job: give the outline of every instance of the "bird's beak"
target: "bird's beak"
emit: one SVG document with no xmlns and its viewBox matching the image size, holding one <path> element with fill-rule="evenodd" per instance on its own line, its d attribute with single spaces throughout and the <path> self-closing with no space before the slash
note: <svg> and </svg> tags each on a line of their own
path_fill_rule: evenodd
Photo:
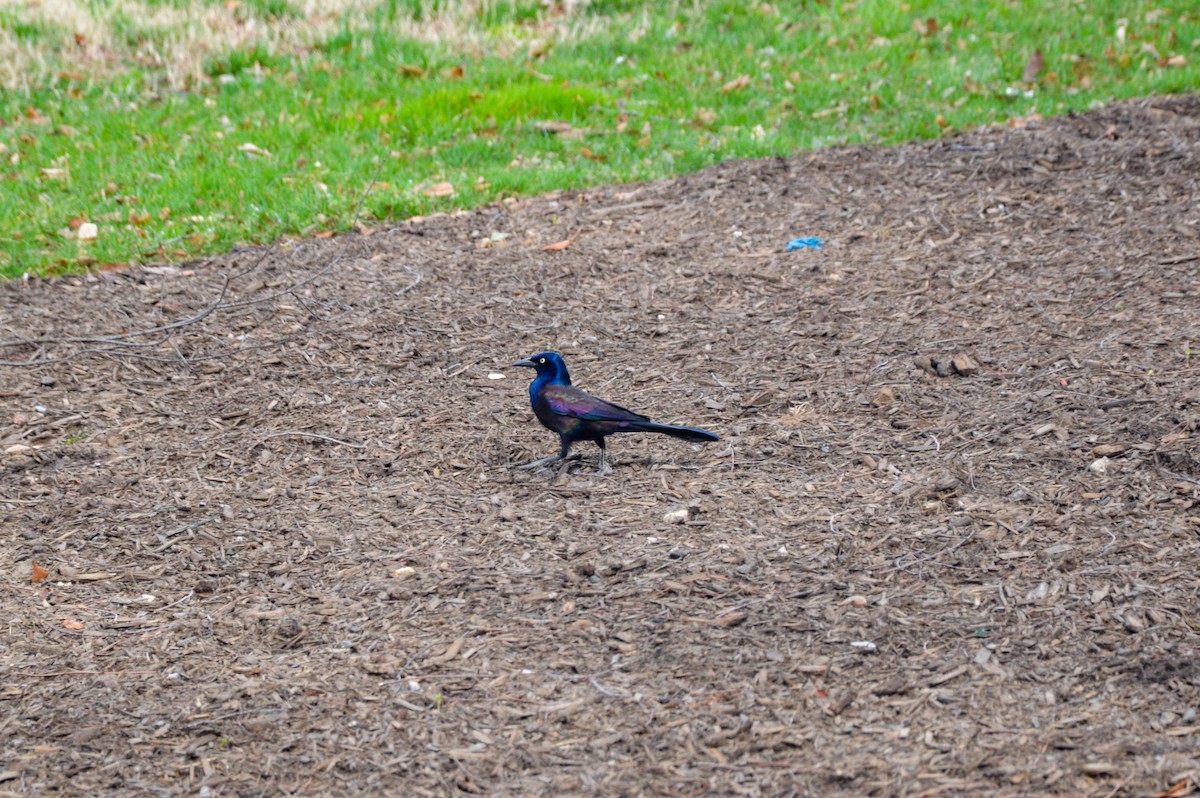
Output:
<svg viewBox="0 0 1200 798">
<path fill-rule="evenodd" d="M 512 367 L 521 366 L 532 367 L 536 368 L 535 364 L 530 358 L 526 358 L 517 361 L 510 365 L 514 366 Z"/>
</svg>

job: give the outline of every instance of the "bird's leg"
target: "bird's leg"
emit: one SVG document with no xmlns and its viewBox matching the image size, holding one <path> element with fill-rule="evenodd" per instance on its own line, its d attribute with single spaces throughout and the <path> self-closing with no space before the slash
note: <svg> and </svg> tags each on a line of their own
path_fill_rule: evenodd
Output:
<svg viewBox="0 0 1200 798">
<path fill-rule="evenodd" d="M 602 476 L 610 474 L 612 470 L 607 461 L 605 444 L 603 438 L 598 438 L 596 442 L 600 448 L 599 467 L 598 465 L 597 475 Z"/>
<path fill-rule="evenodd" d="M 561 445 L 560 454 L 539 459 L 522 464 L 515 467 L 521 470 L 530 469 L 550 464 L 567 459 L 571 444 L 565 437 L 560 436 Z"/>
</svg>

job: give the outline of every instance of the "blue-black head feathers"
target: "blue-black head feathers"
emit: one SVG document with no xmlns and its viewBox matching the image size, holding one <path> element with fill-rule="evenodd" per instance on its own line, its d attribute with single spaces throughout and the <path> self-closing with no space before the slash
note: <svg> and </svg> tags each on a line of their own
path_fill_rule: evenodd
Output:
<svg viewBox="0 0 1200 798">
<path fill-rule="evenodd" d="M 571 385 L 570 377 L 564 360 L 557 352 L 545 351 L 515 362 L 512 366 L 525 366 L 534 368 L 537 373 L 539 383 L 546 384 Z"/>
</svg>

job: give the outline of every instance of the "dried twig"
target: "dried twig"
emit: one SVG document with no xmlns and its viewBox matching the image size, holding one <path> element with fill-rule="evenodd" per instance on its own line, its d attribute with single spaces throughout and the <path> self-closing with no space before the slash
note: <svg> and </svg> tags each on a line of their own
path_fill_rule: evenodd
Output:
<svg viewBox="0 0 1200 798">
<path fill-rule="evenodd" d="M 65 670 L 61 671 L 36 673 L 10 673 L 15 676 L 27 678 L 55 678 L 64 676 L 83 675 L 113 675 L 117 676 L 136 675 L 156 675 L 159 671 L 144 670 Z"/>
<path fill-rule="evenodd" d="M 355 449 L 366 449 L 365 445 L 345 441 L 320 434 L 301 431 L 288 430 L 269 434 L 255 441 L 248 449 L 252 449 L 262 444 L 267 440 L 272 438 L 288 436 L 293 436 L 310 438 L 322 440 L 332 443 L 349 447 Z"/>
</svg>

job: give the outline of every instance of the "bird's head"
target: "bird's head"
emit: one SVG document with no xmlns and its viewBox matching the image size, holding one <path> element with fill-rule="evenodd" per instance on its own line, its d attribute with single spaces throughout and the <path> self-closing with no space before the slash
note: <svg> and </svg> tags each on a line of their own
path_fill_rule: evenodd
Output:
<svg viewBox="0 0 1200 798">
<path fill-rule="evenodd" d="M 565 362 L 558 353 L 546 351 L 515 362 L 512 366 L 527 366 L 535 369 L 539 379 L 543 379 L 548 382 L 554 382 L 569 385 L 570 379 Z"/>
</svg>

